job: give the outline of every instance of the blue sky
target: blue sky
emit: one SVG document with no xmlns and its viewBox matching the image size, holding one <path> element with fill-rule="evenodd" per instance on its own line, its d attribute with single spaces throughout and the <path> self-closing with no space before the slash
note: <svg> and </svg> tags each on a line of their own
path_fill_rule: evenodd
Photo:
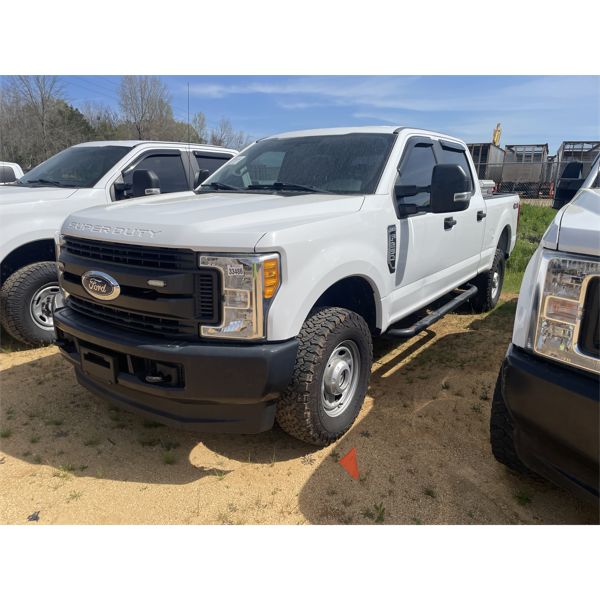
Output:
<svg viewBox="0 0 600 600">
<path fill-rule="evenodd" d="M 280 76 L 164 76 L 164 80 L 171 93 L 176 117 L 185 120 L 187 113 L 187 87 L 190 83 L 190 112 L 203 111 L 210 126 L 223 117 L 229 117 L 236 128 L 244 130 L 254 138 L 282 131 L 318 127 L 382 124 L 409 125 L 443 131 L 473 142 L 491 141 L 492 130 L 499 121 L 502 125 L 501 145 L 519 143 L 549 143 L 551 152 L 555 152 L 562 140 L 600 140 L 600 77 L 588 76 Z M 74 76 L 62 78 L 66 94 L 75 106 L 91 99 L 117 107 L 120 76 Z"/>
</svg>

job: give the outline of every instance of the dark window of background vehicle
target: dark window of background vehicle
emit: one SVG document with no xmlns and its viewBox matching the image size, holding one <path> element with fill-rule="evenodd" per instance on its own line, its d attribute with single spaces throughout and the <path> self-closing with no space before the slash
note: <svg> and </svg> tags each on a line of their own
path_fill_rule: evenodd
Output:
<svg viewBox="0 0 600 600">
<path fill-rule="evenodd" d="M 441 157 L 440 164 L 456 164 L 462 167 L 470 182 L 471 188 L 470 192 L 474 190 L 474 184 L 472 175 L 466 155 L 463 150 L 456 150 L 441 146 Z"/>
<path fill-rule="evenodd" d="M 230 156 L 220 155 L 195 155 L 198 166 L 200 170 L 208 170 L 210 175 L 214 172 L 233 157 Z"/>
<path fill-rule="evenodd" d="M 431 145 L 424 145 L 418 144 L 408 151 L 408 155 L 403 160 L 399 169 L 401 169 L 397 184 L 402 185 L 431 186 L 433 168 L 436 164 L 435 156 Z M 429 209 L 430 201 L 430 192 L 421 192 L 414 196 L 408 196 L 400 199 L 399 202 L 407 204 L 416 204 L 422 212 Z"/>
<path fill-rule="evenodd" d="M 132 149 L 127 146 L 75 146 L 62 151 L 48 159 L 30 171 L 19 180 L 19 185 L 37 185 L 35 181 L 41 179 L 57 182 L 54 184 L 72 187 L 91 188 L 120 160 Z"/>
<path fill-rule="evenodd" d="M 153 155 L 145 158 L 133 169 L 124 174 L 123 178 L 125 184 L 132 185 L 133 170 L 148 170 L 152 171 L 158 176 L 159 180 L 161 193 L 168 193 L 186 191 L 190 189 L 182 160 L 180 155 Z"/>
</svg>

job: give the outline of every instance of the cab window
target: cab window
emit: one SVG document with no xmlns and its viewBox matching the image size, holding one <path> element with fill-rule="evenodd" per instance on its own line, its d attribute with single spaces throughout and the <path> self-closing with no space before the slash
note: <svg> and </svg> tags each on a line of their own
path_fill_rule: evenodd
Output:
<svg viewBox="0 0 600 600">
<path fill-rule="evenodd" d="M 433 169 L 436 164 L 436 161 L 432 145 L 425 143 L 419 143 L 408 149 L 407 154 L 402 158 L 399 169 L 399 174 L 396 182 L 396 186 L 411 186 L 426 187 L 431 185 Z M 414 195 L 397 197 L 396 199 L 399 204 L 409 204 L 417 206 L 418 212 L 428 211 L 430 204 L 430 191 L 423 191 Z"/>
<path fill-rule="evenodd" d="M 181 156 L 178 154 L 172 154 L 162 155 L 159 154 L 147 156 L 133 168 L 124 173 L 123 178 L 125 184 L 130 190 L 132 183 L 134 170 L 149 170 L 154 172 L 159 178 L 161 193 L 168 193 L 186 191 L 190 189 Z"/>
</svg>

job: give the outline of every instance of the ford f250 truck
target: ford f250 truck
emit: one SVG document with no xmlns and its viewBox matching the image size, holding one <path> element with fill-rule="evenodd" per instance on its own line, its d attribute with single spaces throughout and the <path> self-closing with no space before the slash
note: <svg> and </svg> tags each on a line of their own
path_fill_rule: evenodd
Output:
<svg viewBox="0 0 600 600">
<path fill-rule="evenodd" d="M 600 429 L 600 156 L 573 199 L 559 211 L 543 237 L 542 242 L 528 264 L 520 290 L 512 341 L 499 374 L 492 405 L 490 429 L 492 450 L 497 460 L 520 473 L 534 472 L 597 502 L 599 493 Z"/>
<path fill-rule="evenodd" d="M 0 316 L 3 327 L 15 338 L 27 344 L 50 343 L 53 338 L 52 306 L 58 287 L 55 264 L 54 237 L 65 218 L 72 212 L 95 205 L 106 205 L 142 195 L 189 191 L 238 152 L 214 146 L 165 142 L 133 141 L 92 142 L 76 145 L 53 156 L 11 184 L 0 186 Z"/>
<path fill-rule="evenodd" d="M 286 133 L 257 141 L 221 168 L 193 193 L 149 198 L 78 212 L 66 218 L 61 231 L 58 268 L 65 304 L 54 312 L 58 346 L 74 366 L 79 382 L 93 392 L 158 421 L 199 430 L 255 433 L 271 428 L 275 419 L 287 433 L 315 445 L 328 445 L 347 431 L 358 415 L 367 390 L 372 362 L 372 335 L 384 334 L 402 339 L 414 335 L 463 302 L 470 301 L 476 310 L 487 311 L 498 302 L 506 261 L 515 243 L 519 204 L 516 194 L 483 199 L 470 155 L 464 142 L 442 134 L 405 127 L 359 127 Z M 445 303 L 411 324 L 398 323 L 446 295 Z"/>
</svg>

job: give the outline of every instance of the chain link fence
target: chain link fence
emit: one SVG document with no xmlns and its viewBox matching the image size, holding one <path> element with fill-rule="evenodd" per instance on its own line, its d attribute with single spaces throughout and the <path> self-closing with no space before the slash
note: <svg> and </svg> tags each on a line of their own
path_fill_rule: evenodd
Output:
<svg viewBox="0 0 600 600">
<path fill-rule="evenodd" d="M 518 193 L 522 198 L 531 199 L 552 199 L 555 187 L 569 161 L 551 161 L 535 163 L 530 163 L 505 161 L 501 163 L 475 163 L 478 179 L 483 180 L 492 180 L 496 183 L 495 192 L 511 192 Z M 583 161 L 582 177 L 586 177 L 590 170 L 592 161 Z"/>
</svg>

